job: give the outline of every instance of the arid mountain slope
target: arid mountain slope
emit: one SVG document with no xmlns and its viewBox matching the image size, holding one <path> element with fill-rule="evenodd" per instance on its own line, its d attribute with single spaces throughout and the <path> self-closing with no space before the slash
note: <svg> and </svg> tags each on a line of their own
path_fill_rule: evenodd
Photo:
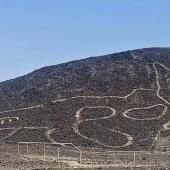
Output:
<svg viewBox="0 0 170 170">
<path fill-rule="evenodd" d="M 27 75 L 11 80 L 0 83 L 0 101 L 1 141 L 6 142 L 31 141 L 70 142 L 79 146 L 89 146 L 104 147 L 114 149 L 128 150 L 132 149 L 141 150 L 141 149 L 148 150 L 154 148 L 154 141 L 160 129 L 167 135 L 169 134 L 169 124 L 170 118 L 169 114 L 170 104 L 170 48 L 148 48 L 107 55 L 98 57 L 94 57 L 53 66 L 45 67 L 35 71 Z"/>
</svg>

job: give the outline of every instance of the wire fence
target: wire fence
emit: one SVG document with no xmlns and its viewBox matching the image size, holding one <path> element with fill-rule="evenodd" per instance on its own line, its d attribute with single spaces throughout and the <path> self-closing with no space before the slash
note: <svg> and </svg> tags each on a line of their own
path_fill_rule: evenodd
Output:
<svg viewBox="0 0 170 170">
<path fill-rule="evenodd" d="M 159 133 L 157 135 L 155 142 L 155 146 L 156 150 L 166 152 L 170 152 L 170 134 L 169 136 L 170 132 L 170 128 L 169 130 L 159 131 Z"/>
<path fill-rule="evenodd" d="M 18 154 L 21 156 L 29 156 L 43 159 L 44 160 L 49 160 L 49 159 L 57 161 L 59 163 L 63 163 L 63 162 L 71 165 L 84 166 L 89 166 L 93 167 L 102 166 L 123 166 L 136 167 L 141 166 L 145 167 L 149 166 L 162 167 L 170 167 L 170 152 L 157 152 L 135 151 L 117 151 L 97 152 L 83 151 L 72 144 L 64 145 L 48 143 L 35 143 L 25 142 L 22 142 L 18 143 Z"/>
</svg>

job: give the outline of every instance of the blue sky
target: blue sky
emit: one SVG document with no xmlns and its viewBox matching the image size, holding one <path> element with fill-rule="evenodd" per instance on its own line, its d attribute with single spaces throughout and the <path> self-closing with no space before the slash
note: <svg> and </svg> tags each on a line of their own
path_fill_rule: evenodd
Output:
<svg viewBox="0 0 170 170">
<path fill-rule="evenodd" d="M 10 79 L 27 73 L 43 66 L 52 65 L 78 59 L 110 53 L 132 49 L 155 46 L 164 47 L 170 46 L 170 0 L 0 0 L 0 81 Z"/>
</svg>

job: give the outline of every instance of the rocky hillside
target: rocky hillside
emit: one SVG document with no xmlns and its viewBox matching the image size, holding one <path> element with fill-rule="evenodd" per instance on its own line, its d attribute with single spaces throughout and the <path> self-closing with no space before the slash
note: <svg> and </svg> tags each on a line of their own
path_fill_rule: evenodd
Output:
<svg viewBox="0 0 170 170">
<path fill-rule="evenodd" d="M 167 135 L 169 134 L 170 122 L 169 110 L 170 102 L 170 48 L 148 48 L 106 55 L 105 56 L 93 57 L 85 59 L 42 68 L 24 76 L 11 80 L 0 83 L 0 114 L 1 127 L 0 136 L 2 142 L 33 141 L 70 142 L 76 145 L 85 147 L 86 146 L 104 147 L 114 149 L 128 150 L 132 149 L 141 150 L 141 149 L 148 150 L 154 148 L 154 141 L 160 129 Z"/>
</svg>

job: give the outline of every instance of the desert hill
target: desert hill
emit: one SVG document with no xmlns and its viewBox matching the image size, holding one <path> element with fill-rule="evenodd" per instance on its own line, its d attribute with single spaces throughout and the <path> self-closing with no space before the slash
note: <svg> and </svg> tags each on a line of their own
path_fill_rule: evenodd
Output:
<svg viewBox="0 0 170 170">
<path fill-rule="evenodd" d="M 169 113 L 170 107 L 170 48 L 148 48 L 129 51 L 90 58 L 42 68 L 24 76 L 11 80 L 5 81 L 0 83 L 0 138 L 1 142 L 35 141 L 43 141 L 63 143 L 68 142 L 81 147 L 103 147 L 112 149 L 129 150 L 146 150 L 153 149 L 155 139 L 160 130 L 167 135 L 169 135 L 170 121 L 170 117 Z"/>
</svg>

